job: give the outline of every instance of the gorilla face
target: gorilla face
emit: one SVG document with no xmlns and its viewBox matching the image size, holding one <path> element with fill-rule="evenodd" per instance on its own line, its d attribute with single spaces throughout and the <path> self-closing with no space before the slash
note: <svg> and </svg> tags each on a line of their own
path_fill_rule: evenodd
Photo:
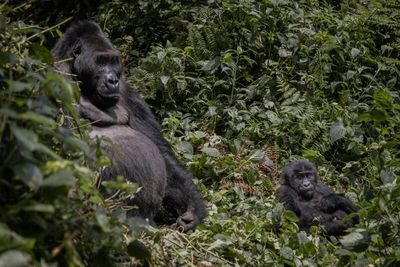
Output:
<svg viewBox="0 0 400 267">
<path fill-rule="evenodd" d="M 62 60 L 56 64 L 58 69 L 67 74 L 73 74 L 73 79 L 79 82 L 82 95 L 89 99 L 92 103 L 101 108 L 106 108 L 116 104 L 120 97 L 120 81 L 122 70 L 122 66 L 119 53 L 102 31 L 98 25 L 92 22 L 82 22 L 76 24 L 68 29 L 65 33 L 62 42 L 57 43 L 53 53 L 56 60 Z"/>
<path fill-rule="evenodd" d="M 315 188 L 316 180 L 312 172 L 308 171 L 301 171 L 296 174 L 290 182 L 292 187 L 298 192 L 298 194 L 302 196 L 303 198 L 308 199 L 312 198 L 314 193 Z"/>
<path fill-rule="evenodd" d="M 96 99 L 97 104 L 110 103 L 117 102 L 120 95 L 119 89 L 120 89 L 119 83 L 122 71 L 122 67 L 119 54 L 116 50 L 101 39 L 96 43 L 88 43 L 84 39 L 78 41 L 73 50 L 73 57 L 72 72 L 77 75 L 76 79 L 82 82 L 81 86 L 82 94 Z M 104 48 L 99 51 L 96 46 Z"/>
<path fill-rule="evenodd" d="M 314 194 L 315 189 L 317 182 L 317 173 L 315 167 L 307 161 L 296 161 L 291 164 L 287 165 L 284 170 L 284 178 L 286 183 L 292 188 L 303 198 L 307 200 L 312 198 Z"/>
</svg>

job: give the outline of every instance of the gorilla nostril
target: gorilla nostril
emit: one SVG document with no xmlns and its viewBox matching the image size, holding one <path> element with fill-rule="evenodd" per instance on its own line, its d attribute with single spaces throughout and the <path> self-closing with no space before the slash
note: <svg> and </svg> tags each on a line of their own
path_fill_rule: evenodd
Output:
<svg viewBox="0 0 400 267">
<path fill-rule="evenodd" d="M 117 79 L 109 78 L 108 81 L 109 84 L 114 85 L 118 85 L 118 80 Z"/>
</svg>

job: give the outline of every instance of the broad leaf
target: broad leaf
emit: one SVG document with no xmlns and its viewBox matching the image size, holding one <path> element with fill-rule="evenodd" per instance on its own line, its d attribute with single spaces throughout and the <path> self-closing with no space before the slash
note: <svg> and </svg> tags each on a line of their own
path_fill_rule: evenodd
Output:
<svg viewBox="0 0 400 267">
<path fill-rule="evenodd" d="M 333 123 L 330 129 L 330 139 L 332 143 L 344 137 L 346 133 L 346 129 L 341 121 Z"/>
</svg>

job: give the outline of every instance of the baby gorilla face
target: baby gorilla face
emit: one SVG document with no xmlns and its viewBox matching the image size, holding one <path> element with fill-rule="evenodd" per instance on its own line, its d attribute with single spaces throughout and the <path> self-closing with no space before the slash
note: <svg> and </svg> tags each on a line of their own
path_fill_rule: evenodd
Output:
<svg viewBox="0 0 400 267">
<path fill-rule="evenodd" d="M 300 196 L 306 199 L 311 199 L 313 196 L 315 188 L 316 180 L 314 174 L 310 171 L 300 171 L 296 173 L 295 173 L 291 180 L 290 184 L 291 184 L 292 188 L 294 188 Z"/>
<path fill-rule="evenodd" d="M 293 162 L 289 165 L 285 166 L 283 174 L 285 180 L 288 185 L 296 191 L 299 196 L 307 200 L 311 199 L 313 197 L 314 193 L 317 183 L 317 174 L 315 166 L 309 162 L 305 160 L 299 160 Z"/>
</svg>

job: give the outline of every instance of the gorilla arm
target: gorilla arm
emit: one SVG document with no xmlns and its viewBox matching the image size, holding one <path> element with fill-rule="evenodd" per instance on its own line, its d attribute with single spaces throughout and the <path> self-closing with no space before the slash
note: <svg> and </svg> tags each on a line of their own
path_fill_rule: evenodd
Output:
<svg viewBox="0 0 400 267">
<path fill-rule="evenodd" d="M 126 125 L 128 122 L 128 114 L 126 110 L 119 104 L 111 107 L 104 111 L 100 109 L 82 95 L 78 108 L 79 116 L 92 122 L 93 125 L 98 126 L 122 125 Z"/>
<path fill-rule="evenodd" d="M 299 218 L 301 214 L 301 209 L 297 203 L 298 203 L 298 194 L 289 186 L 285 185 L 281 185 L 278 189 L 276 193 L 276 196 L 279 201 L 280 202 L 284 204 L 285 209 L 290 210 L 296 213 L 296 214 Z"/>
<path fill-rule="evenodd" d="M 337 210 L 342 210 L 348 214 L 351 213 L 358 211 L 358 209 L 350 200 L 343 196 L 333 193 L 321 199 L 320 205 L 320 209 L 325 212 L 328 213 L 332 213 L 336 211 Z"/>
<path fill-rule="evenodd" d="M 346 197 L 336 193 L 329 187 L 321 183 L 319 183 L 316 190 L 322 197 L 320 203 L 319 207 L 321 211 L 328 213 L 332 213 L 338 210 L 342 210 L 348 214 L 358 211 L 358 209 L 353 203 L 353 202 L 346 198 Z"/>
<path fill-rule="evenodd" d="M 327 235 L 331 235 L 336 236 L 343 235 L 344 231 L 350 226 L 338 219 L 333 216 L 328 220 L 323 220 L 323 219 L 319 222 L 323 229 L 325 234 Z"/>
</svg>

